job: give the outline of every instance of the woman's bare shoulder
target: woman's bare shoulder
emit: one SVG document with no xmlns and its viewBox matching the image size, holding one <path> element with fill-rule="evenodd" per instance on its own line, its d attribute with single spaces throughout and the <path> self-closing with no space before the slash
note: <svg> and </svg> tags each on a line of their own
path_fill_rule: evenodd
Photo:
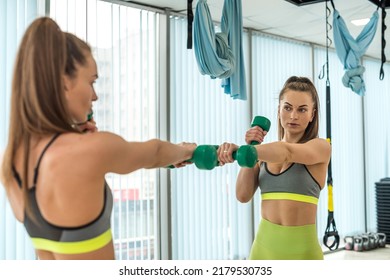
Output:
<svg viewBox="0 0 390 280">
<path fill-rule="evenodd" d="M 94 132 L 92 133 L 87 133 L 83 134 L 75 133 L 68 133 L 62 136 L 60 140 L 58 141 L 60 145 L 64 147 L 71 146 L 75 149 L 77 147 L 84 149 L 93 148 L 100 148 L 104 147 L 109 148 L 113 144 L 118 143 L 118 141 L 123 141 L 122 137 L 116 134 L 109 132 Z"/>
<path fill-rule="evenodd" d="M 314 138 L 308 141 L 309 142 L 316 143 L 325 144 L 329 145 L 329 141 L 326 139 L 318 137 Z"/>
<path fill-rule="evenodd" d="M 328 140 L 323 138 L 317 138 L 319 137 L 312 139 L 307 142 L 306 143 L 306 144 L 313 145 L 319 148 L 331 151 L 331 146 L 329 141 Z"/>
</svg>

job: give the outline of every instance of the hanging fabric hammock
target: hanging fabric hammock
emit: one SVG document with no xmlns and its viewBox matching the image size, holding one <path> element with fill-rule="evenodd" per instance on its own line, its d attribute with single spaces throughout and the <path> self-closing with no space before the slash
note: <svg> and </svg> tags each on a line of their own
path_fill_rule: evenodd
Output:
<svg viewBox="0 0 390 280">
<path fill-rule="evenodd" d="M 222 79 L 222 85 L 225 93 L 230 95 L 233 99 L 246 100 L 246 87 L 244 63 L 242 44 L 242 32 L 243 28 L 242 19 L 242 9 L 241 0 L 225 0 L 221 22 L 221 33 L 215 33 L 214 26 L 206 0 L 199 0 L 197 4 L 194 19 L 194 30 L 193 35 L 194 47 L 194 51 L 200 72 L 204 75 L 209 75 L 213 79 L 218 78 Z"/>
<path fill-rule="evenodd" d="M 370 19 L 370 20 L 365 26 L 362 31 L 355 40 L 350 34 L 344 21 L 337 10 L 334 8 L 333 19 L 334 40 L 337 54 L 340 60 L 343 64 L 346 71 L 342 79 L 343 85 L 352 89 L 356 93 L 362 97 L 365 93 L 365 85 L 362 76 L 366 68 L 360 65 L 360 59 L 368 48 L 374 37 L 376 30 L 379 16 L 376 10 Z"/>
</svg>

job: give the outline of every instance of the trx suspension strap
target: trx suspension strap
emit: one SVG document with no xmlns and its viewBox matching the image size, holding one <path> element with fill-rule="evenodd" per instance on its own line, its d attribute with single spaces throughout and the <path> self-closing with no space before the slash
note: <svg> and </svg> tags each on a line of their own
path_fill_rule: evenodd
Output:
<svg viewBox="0 0 390 280">
<path fill-rule="evenodd" d="M 324 245 L 331 250 L 334 250 L 338 248 L 340 240 L 336 226 L 336 223 L 334 218 L 333 199 L 333 188 L 332 169 L 331 160 L 329 161 L 328 170 L 327 182 L 328 192 L 328 213 L 327 226 L 324 234 L 323 241 Z M 327 140 L 331 145 L 331 103 L 330 92 L 329 69 L 329 62 L 328 51 L 331 41 L 328 35 L 328 32 L 331 26 L 328 22 L 328 18 L 330 15 L 330 10 L 328 7 L 328 1 L 326 1 L 326 65 L 326 112 Z M 332 5 L 334 9 L 333 1 L 331 0 Z M 333 237 L 333 242 L 330 242 Z"/>
</svg>

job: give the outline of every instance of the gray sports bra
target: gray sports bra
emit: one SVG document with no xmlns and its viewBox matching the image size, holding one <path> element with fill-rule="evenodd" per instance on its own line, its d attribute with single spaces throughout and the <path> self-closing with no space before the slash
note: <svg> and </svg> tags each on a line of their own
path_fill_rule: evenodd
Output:
<svg viewBox="0 0 390 280">
<path fill-rule="evenodd" d="M 262 162 L 259 174 L 259 184 L 261 192 L 262 200 L 291 200 L 317 204 L 320 195 L 321 187 L 311 174 L 305 165 L 296 163 L 292 163 L 292 165 L 280 174 L 274 174 L 269 171 L 265 162 Z"/>
</svg>

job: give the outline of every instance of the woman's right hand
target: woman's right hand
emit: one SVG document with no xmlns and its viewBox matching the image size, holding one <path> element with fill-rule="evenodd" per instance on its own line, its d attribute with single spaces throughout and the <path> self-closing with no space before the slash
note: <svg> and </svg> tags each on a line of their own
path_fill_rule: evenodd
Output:
<svg viewBox="0 0 390 280">
<path fill-rule="evenodd" d="M 84 123 L 77 126 L 77 127 L 80 131 L 85 133 L 92 132 L 97 132 L 98 130 L 95 120 L 92 117 L 91 119 Z"/>
<path fill-rule="evenodd" d="M 245 135 L 245 142 L 249 145 L 250 145 L 252 141 L 256 141 L 260 144 L 264 141 L 264 137 L 267 135 L 267 131 L 263 130 L 262 128 L 258 126 L 255 126 L 248 129 Z"/>
</svg>

